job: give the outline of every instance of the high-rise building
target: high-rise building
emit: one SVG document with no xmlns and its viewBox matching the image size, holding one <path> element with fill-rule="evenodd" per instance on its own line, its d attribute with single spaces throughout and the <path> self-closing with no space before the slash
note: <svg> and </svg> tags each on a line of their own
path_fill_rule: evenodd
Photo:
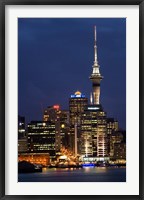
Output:
<svg viewBox="0 0 144 200">
<path fill-rule="evenodd" d="M 81 133 L 81 154 L 86 156 L 86 157 L 90 156 L 105 157 L 108 155 L 107 148 L 107 127 L 106 114 L 103 110 L 101 105 L 88 105 L 88 107 L 86 108 L 82 118 Z"/>
<path fill-rule="evenodd" d="M 108 148 L 108 153 L 110 157 L 111 152 L 110 154 L 111 148 L 110 139 L 111 135 L 117 131 L 118 131 L 119 127 L 118 125 L 118 121 L 113 118 L 107 118 L 107 134 Z"/>
<path fill-rule="evenodd" d="M 69 111 L 65 110 L 61 110 L 59 105 L 55 105 L 47 107 L 44 112 L 43 119 L 45 121 L 50 121 L 54 123 L 55 123 L 56 133 L 56 151 L 59 152 L 61 148 L 62 147 L 69 148 L 69 143 L 70 145 L 69 138 Z"/>
<path fill-rule="evenodd" d="M 43 121 L 50 121 L 54 122 L 59 118 L 60 110 L 60 106 L 58 105 L 52 105 L 54 106 L 49 106 L 45 109 L 43 117 Z"/>
<path fill-rule="evenodd" d="M 60 117 L 60 130 L 61 142 L 61 146 L 67 149 L 71 148 L 70 147 L 70 140 L 69 136 L 70 136 L 69 119 L 69 111 L 65 110 L 61 110 Z"/>
<path fill-rule="evenodd" d="M 73 96 L 72 94 L 69 100 L 69 104 L 70 120 L 70 149 L 74 152 L 72 153 L 79 154 L 80 152 L 80 144 L 81 126 L 81 121 L 82 115 L 84 112 L 85 107 L 88 105 L 88 99 L 79 91 L 77 91 Z"/>
<path fill-rule="evenodd" d="M 49 153 L 51 159 L 54 159 L 56 156 L 56 134 L 55 123 L 54 123 L 50 121 L 45 122 L 43 121 L 32 121 L 32 122 L 28 124 L 28 131 L 27 135 L 28 139 L 28 152 L 33 153 Z"/>
<path fill-rule="evenodd" d="M 55 139 L 56 151 L 59 152 L 61 147 L 61 143 L 60 128 L 61 128 L 60 125 L 61 127 L 60 122 L 60 116 L 61 112 L 60 107 L 59 105 L 55 105 L 47 107 L 47 109 L 45 109 L 43 117 L 43 121 L 47 122 L 48 121 L 49 121 L 55 124 L 55 134 L 56 132 Z"/>
<path fill-rule="evenodd" d="M 123 142 L 123 136 L 121 132 L 122 131 L 117 131 L 113 132 L 110 136 L 110 141 L 109 139 L 110 143 L 110 154 L 109 154 L 112 159 L 114 156 L 114 145 L 118 143 L 118 144 Z"/>
<path fill-rule="evenodd" d="M 88 104 L 88 99 L 85 97 L 86 96 L 79 91 L 76 91 L 74 95 L 71 95 L 70 99 L 69 97 L 69 103 L 70 119 L 70 125 L 74 125 L 76 124 L 74 123 L 81 124 L 81 116 L 84 111 L 85 108 Z"/>
<path fill-rule="evenodd" d="M 119 130 L 119 128 L 118 121 L 113 118 L 107 118 L 107 134 L 110 135 L 114 132 Z"/>
</svg>

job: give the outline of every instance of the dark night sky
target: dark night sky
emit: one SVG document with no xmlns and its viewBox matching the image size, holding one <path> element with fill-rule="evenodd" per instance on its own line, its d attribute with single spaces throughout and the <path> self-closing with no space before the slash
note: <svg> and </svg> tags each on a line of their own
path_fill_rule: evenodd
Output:
<svg viewBox="0 0 144 200">
<path fill-rule="evenodd" d="M 126 20 L 123 18 L 40 18 L 19 18 L 18 23 L 18 98 L 19 114 L 26 117 L 26 121 L 29 122 L 32 120 L 42 120 L 42 110 L 48 106 L 56 104 L 60 104 L 62 109 L 68 109 L 68 102 L 70 95 L 79 90 L 89 98 L 92 88 L 92 84 L 89 78 L 92 71 L 92 67 L 94 58 L 93 52 L 94 34 L 93 28 L 95 24 L 97 28 L 97 37 L 98 59 L 101 75 L 105 77 L 101 82 L 101 104 L 109 117 L 113 117 L 119 121 L 120 128 L 126 129 Z"/>
</svg>

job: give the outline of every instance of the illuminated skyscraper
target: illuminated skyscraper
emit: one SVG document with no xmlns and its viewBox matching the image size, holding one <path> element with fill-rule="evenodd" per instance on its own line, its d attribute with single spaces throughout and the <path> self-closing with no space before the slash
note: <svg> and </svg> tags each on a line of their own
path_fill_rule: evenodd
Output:
<svg viewBox="0 0 144 200">
<path fill-rule="evenodd" d="M 59 105 L 54 105 L 52 106 L 48 106 L 47 109 L 45 109 L 43 117 L 44 122 L 45 121 L 50 121 L 54 123 L 55 123 L 56 139 L 56 151 L 59 152 L 62 146 L 68 148 L 69 146 L 69 134 L 69 111 L 63 110 L 61 110 Z"/>
<path fill-rule="evenodd" d="M 64 148 L 69 149 L 70 145 L 69 138 L 70 140 L 69 135 L 70 135 L 69 120 L 69 111 L 65 110 L 61 110 L 60 117 L 60 129 L 61 143 L 62 147 L 66 147 Z"/>
<path fill-rule="evenodd" d="M 84 113 L 82 117 L 81 134 L 81 154 L 87 156 L 105 157 L 108 155 L 107 146 L 107 125 L 106 114 L 103 110 L 101 105 L 96 106 L 92 105 L 88 105 L 88 107 L 86 108 Z"/>
<path fill-rule="evenodd" d="M 114 150 L 115 152 L 114 146 L 115 148 L 115 144 L 119 144 L 124 143 L 122 144 L 126 143 L 126 132 L 122 130 L 117 130 L 119 131 L 114 131 L 110 136 L 110 157 L 113 158 L 115 157 L 114 153 L 115 154 Z M 117 151 L 119 146 L 120 148 L 120 145 L 117 145 Z"/>
<path fill-rule="evenodd" d="M 117 131 L 117 132 L 112 133 L 110 136 L 110 156 L 113 157 L 114 155 L 114 145 L 117 143 L 121 143 L 123 141 L 123 137 L 122 133 Z"/>
<path fill-rule="evenodd" d="M 56 144 L 55 142 L 56 138 L 55 123 L 48 121 L 47 122 L 41 121 L 32 121 L 32 122 L 28 124 L 28 136 L 27 134 L 28 140 L 28 152 L 33 153 L 49 153 L 51 159 L 54 159 L 56 155 Z"/>
<path fill-rule="evenodd" d="M 76 124 L 74 123 L 77 122 L 77 124 L 81 124 L 81 116 L 84 111 L 85 108 L 88 104 L 88 100 L 81 92 L 77 91 L 73 96 L 72 94 L 69 100 L 69 104 L 70 118 L 70 124 L 72 125 Z"/>
<path fill-rule="evenodd" d="M 73 96 L 72 94 L 69 100 L 69 104 L 70 118 L 70 147 L 72 151 L 76 153 L 76 150 L 77 152 L 78 153 L 80 153 L 80 141 L 81 127 L 81 118 L 85 108 L 88 104 L 88 100 L 81 92 L 77 91 Z M 76 148 L 75 147 L 77 144 L 77 151 Z M 74 135 L 76 134 L 77 136 Z M 77 142 L 76 140 L 77 137 Z"/>
<path fill-rule="evenodd" d="M 60 116 L 61 112 L 60 107 L 59 105 L 55 105 L 51 106 L 47 107 L 47 108 L 44 112 L 43 119 L 45 122 L 49 121 L 55 124 L 55 134 L 56 132 L 55 139 L 56 151 L 59 152 L 61 147 L 61 143 L 60 128 Z"/>
<path fill-rule="evenodd" d="M 113 118 L 107 118 L 107 134 L 110 135 L 115 131 L 118 131 L 119 127 L 118 126 L 118 121 Z"/>
</svg>

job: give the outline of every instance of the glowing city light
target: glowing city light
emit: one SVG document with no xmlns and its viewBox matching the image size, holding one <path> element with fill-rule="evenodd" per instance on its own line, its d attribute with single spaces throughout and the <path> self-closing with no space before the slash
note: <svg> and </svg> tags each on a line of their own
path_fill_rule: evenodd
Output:
<svg viewBox="0 0 144 200">
<path fill-rule="evenodd" d="M 54 105 L 53 108 L 55 109 L 59 109 L 61 107 L 58 105 Z"/>
<path fill-rule="evenodd" d="M 80 91 L 76 91 L 75 94 L 76 95 L 81 95 L 81 92 Z"/>
<path fill-rule="evenodd" d="M 98 110 L 100 108 L 98 107 L 88 107 L 88 110 Z"/>
<path fill-rule="evenodd" d="M 65 128 L 65 125 L 63 124 L 62 123 L 61 128 Z"/>
</svg>

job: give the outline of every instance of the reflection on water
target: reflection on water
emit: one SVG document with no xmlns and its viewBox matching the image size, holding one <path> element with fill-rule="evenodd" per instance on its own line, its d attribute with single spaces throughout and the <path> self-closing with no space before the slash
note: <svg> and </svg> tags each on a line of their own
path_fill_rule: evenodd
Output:
<svg viewBox="0 0 144 200">
<path fill-rule="evenodd" d="M 34 173 L 22 174 L 18 174 L 18 181 L 21 182 L 125 182 L 126 180 L 126 168 L 119 168 L 97 167 L 87 167 L 83 168 L 58 168 L 50 168 L 52 169 L 47 168 L 43 168 L 43 172 L 41 173 Z"/>
</svg>

